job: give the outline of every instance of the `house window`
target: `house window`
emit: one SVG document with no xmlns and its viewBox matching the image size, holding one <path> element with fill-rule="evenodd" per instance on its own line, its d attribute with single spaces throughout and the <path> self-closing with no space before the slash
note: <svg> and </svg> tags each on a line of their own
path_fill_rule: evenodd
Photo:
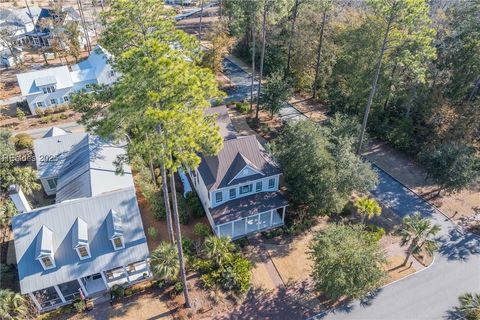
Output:
<svg viewBox="0 0 480 320">
<path fill-rule="evenodd" d="M 51 87 L 47 87 L 46 89 L 48 93 L 49 93 L 53 92 L 51 91 Z"/>
<path fill-rule="evenodd" d="M 47 88 L 43 87 L 42 89 L 44 94 L 47 94 Z"/>
<path fill-rule="evenodd" d="M 273 178 L 271 179 L 269 179 L 268 183 L 268 187 L 269 189 L 273 189 L 275 185 L 275 179 Z"/>
<path fill-rule="evenodd" d="M 52 92 L 55 92 L 56 90 L 54 86 L 52 86 L 51 89 Z"/>
<path fill-rule="evenodd" d="M 90 253 L 87 246 L 81 246 L 77 248 L 77 252 L 79 256 L 82 260 L 90 257 Z"/>
<path fill-rule="evenodd" d="M 240 194 L 244 194 L 248 193 L 252 191 L 252 186 L 250 183 L 249 185 L 245 185 L 240 188 Z"/>
<path fill-rule="evenodd" d="M 262 191 L 262 181 L 258 182 L 256 184 L 256 192 L 258 192 Z"/>
<path fill-rule="evenodd" d="M 69 101 L 69 97 L 68 96 L 64 96 L 63 98 L 64 102 L 68 102 Z"/>
<path fill-rule="evenodd" d="M 115 71 L 111 70 L 110 73 L 110 77 L 114 77 L 115 75 Z"/>
<path fill-rule="evenodd" d="M 215 200 L 217 203 L 222 202 L 223 198 L 222 192 L 217 192 L 215 195 Z"/>
<path fill-rule="evenodd" d="M 50 99 L 50 104 L 55 105 L 53 104 L 57 104 L 57 100 L 55 99 Z"/>
<path fill-rule="evenodd" d="M 50 189 L 55 189 L 57 186 L 57 178 L 51 178 L 53 179 L 48 179 L 47 182 Z"/>
<path fill-rule="evenodd" d="M 115 251 L 116 250 L 123 248 L 124 248 L 123 241 L 121 237 L 114 237 L 112 240 L 114 247 Z"/>
<path fill-rule="evenodd" d="M 233 188 L 229 190 L 229 194 L 231 200 L 232 199 L 236 198 L 236 190 L 237 189 Z"/>
<path fill-rule="evenodd" d="M 50 269 L 54 267 L 56 267 L 55 266 L 51 258 L 52 257 L 46 256 L 42 257 L 41 258 L 41 263 L 44 269 Z"/>
<path fill-rule="evenodd" d="M 37 102 L 37 107 L 43 107 L 43 102 Z"/>
</svg>

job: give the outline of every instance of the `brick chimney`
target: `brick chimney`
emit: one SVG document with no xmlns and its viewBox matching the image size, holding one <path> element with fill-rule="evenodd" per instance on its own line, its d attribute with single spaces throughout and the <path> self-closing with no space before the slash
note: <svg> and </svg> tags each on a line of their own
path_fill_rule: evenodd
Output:
<svg viewBox="0 0 480 320">
<path fill-rule="evenodd" d="M 14 203 L 19 213 L 23 213 L 28 212 L 32 210 L 24 194 L 18 185 L 10 185 L 8 189 L 8 192 L 11 199 Z"/>
</svg>

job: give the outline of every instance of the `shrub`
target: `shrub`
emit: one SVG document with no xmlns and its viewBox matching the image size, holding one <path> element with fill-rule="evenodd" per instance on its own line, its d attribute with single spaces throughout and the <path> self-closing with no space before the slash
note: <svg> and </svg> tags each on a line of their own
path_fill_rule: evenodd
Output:
<svg viewBox="0 0 480 320">
<path fill-rule="evenodd" d="M 51 118 L 53 122 L 55 122 L 61 119 L 60 114 L 54 114 L 50 116 L 52 117 Z"/>
<path fill-rule="evenodd" d="M 248 103 L 244 102 L 238 102 L 234 105 L 236 105 L 236 108 L 240 113 L 245 114 L 249 112 L 250 111 L 250 107 Z"/>
<path fill-rule="evenodd" d="M 18 108 L 16 110 L 16 117 L 21 121 L 25 120 L 26 118 L 25 112 L 22 109 Z"/>
<path fill-rule="evenodd" d="M 249 260 L 245 258 L 238 254 L 237 254 L 228 262 L 227 262 L 221 273 L 220 284 L 224 290 L 229 290 L 234 291 L 240 293 L 244 293 L 248 290 L 250 286 L 251 274 L 251 264 Z"/>
<path fill-rule="evenodd" d="M 247 237 L 243 237 L 238 239 L 237 238 L 236 243 L 242 248 L 244 248 L 247 244 L 248 246 L 248 241 Z"/>
<path fill-rule="evenodd" d="M 36 107 L 34 110 L 36 115 L 40 117 L 43 117 L 45 114 L 44 110 L 42 108 Z"/>
<path fill-rule="evenodd" d="M 210 229 L 208 226 L 203 223 L 198 223 L 194 225 L 193 231 L 195 236 L 199 237 L 204 238 L 210 235 L 211 234 Z"/>
<path fill-rule="evenodd" d="M 85 311 L 86 307 L 86 305 L 84 301 L 82 300 L 78 300 L 80 301 L 75 302 L 74 305 L 75 308 L 78 313 L 81 313 Z"/>
<path fill-rule="evenodd" d="M 115 284 L 110 290 L 111 294 L 118 298 L 124 297 L 125 293 L 125 288 L 123 286 Z"/>
<path fill-rule="evenodd" d="M 151 226 L 149 228 L 148 226 L 148 231 L 147 231 L 149 236 L 154 240 L 156 240 L 158 235 L 158 233 L 155 227 Z"/>
<path fill-rule="evenodd" d="M 182 237 L 182 246 L 185 256 L 189 257 L 189 258 L 194 256 L 195 250 L 195 245 L 193 241 L 190 238 L 186 237 Z"/>
<path fill-rule="evenodd" d="M 25 133 L 18 133 L 14 138 L 14 143 L 17 150 L 32 149 L 33 147 L 33 140 L 31 136 L 29 134 Z"/>
<path fill-rule="evenodd" d="M 370 224 L 366 226 L 366 230 L 371 234 L 372 238 L 376 241 L 380 241 L 380 240 L 385 234 L 385 229 L 381 227 L 379 227 L 373 224 Z"/>
<path fill-rule="evenodd" d="M 179 193 L 178 192 L 176 193 L 177 197 L 177 204 L 179 216 L 180 223 L 185 224 L 187 224 L 190 219 L 190 215 L 188 210 L 187 209 L 186 201 L 184 197 Z"/>
<path fill-rule="evenodd" d="M 178 293 L 184 292 L 182 291 L 184 290 L 183 283 L 179 281 L 180 282 L 176 282 L 174 286 L 175 291 Z"/>
<path fill-rule="evenodd" d="M 223 104 L 224 100 L 221 98 L 215 98 L 213 101 L 213 106 L 219 106 Z"/>
<path fill-rule="evenodd" d="M 50 115 L 54 113 L 55 112 L 54 108 L 45 108 L 44 110 L 44 114 L 46 115 Z"/>
<path fill-rule="evenodd" d="M 59 118 L 60 116 L 60 120 L 61 118 L 63 120 L 68 119 L 69 116 L 66 114 L 60 114 Z"/>
<path fill-rule="evenodd" d="M 186 201 L 193 217 L 198 218 L 204 217 L 205 213 L 203 207 L 199 198 L 197 194 L 193 192 L 189 192 L 186 196 Z"/>
</svg>

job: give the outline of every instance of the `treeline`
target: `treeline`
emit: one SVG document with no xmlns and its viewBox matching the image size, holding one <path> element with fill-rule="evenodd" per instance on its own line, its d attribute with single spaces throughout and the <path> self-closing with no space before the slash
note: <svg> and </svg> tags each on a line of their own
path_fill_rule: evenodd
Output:
<svg viewBox="0 0 480 320">
<path fill-rule="evenodd" d="M 222 2 L 223 16 L 229 27 L 230 33 L 239 40 L 235 49 L 237 54 L 250 63 L 254 44 L 257 70 L 261 62 L 263 25 L 265 16 L 265 55 L 263 68 L 264 76 L 281 70 L 291 81 L 295 90 L 312 95 L 330 107 L 333 112 L 339 111 L 363 117 L 364 111 L 371 93 L 382 45 L 385 41 L 376 89 L 373 96 L 368 128 L 370 133 L 390 142 L 394 146 L 414 155 L 425 147 L 447 142 L 465 144 L 478 147 L 480 140 L 480 89 L 480 0 L 448 2 L 416 0 L 408 1 L 393 1 L 275 0 L 252 1 L 240 0 L 227 0 Z"/>
</svg>

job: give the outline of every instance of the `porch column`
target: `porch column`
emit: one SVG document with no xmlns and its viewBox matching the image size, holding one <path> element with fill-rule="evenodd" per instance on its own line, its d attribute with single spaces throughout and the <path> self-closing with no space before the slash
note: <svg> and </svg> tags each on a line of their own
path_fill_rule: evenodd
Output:
<svg viewBox="0 0 480 320">
<path fill-rule="evenodd" d="M 220 236 L 219 227 L 217 226 L 215 227 L 216 233 L 217 234 L 215 235 Z"/>
<path fill-rule="evenodd" d="M 148 258 L 146 259 L 145 260 L 147 271 L 147 275 L 149 278 L 152 274 L 150 268 L 150 262 Z"/>
<path fill-rule="evenodd" d="M 81 288 L 85 296 L 88 296 L 88 292 L 85 287 L 81 279 L 80 278 L 76 280 L 78 281 Z"/>
<path fill-rule="evenodd" d="M 131 283 L 128 273 L 126 266 L 123 266 L 123 269 L 125 273 L 128 283 Z"/>
<path fill-rule="evenodd" d="M 257 214 L 257 230 L 256 230 L 257 232 L 260 228 L 260 214 Z"/>
<path fill-rule="evenodd" d="M 234 223 L 233 222 L 229 222 L 231 223 L 231 238 L 235 237 L 234 236 Z"/>
<path fill-rule="evenodd" d="M 270 227 L 274 226 L 273 225 L 273 218 L 274 214 L 273 216 L 273 210 L 271 210 L 270 213 Z"/>
<path fill-rule="evenodd" d="M 32 292 L 28 293 L 28 294 L 30 298 L 33 302 L 39 311 L 43 310 L 42 309 L 42 308 L 39 302 L 36 298 Z"/>
<path fill-rule="evenodd" d="M 245 222 L 244 227 L 245 228 L 244 233 L 245 236 L 247 233 L 248 228 L 247 223 L 248 217 L 246 217 L 244 218 Z"/>
<path fill-rule="evenodd" d="M 63 295 L 60 289 L 56 284 L 54 287 L 54 288 L 59 296 L 63 303 L 66 303 L 66 300 Z"/>
<path fill-rule="evenodd" d="M 284 223 L 285 214 L 286 210 L 286 206 L 283 207 L 282 218 L 282 223 Z"/>
<path fill-rule="evenodd" d="M 108 290 L 110 287 L 109 285 L 106 277 L 104 271 L 101 271 L 100 273 L 103 280 Z"/>
</svg>

